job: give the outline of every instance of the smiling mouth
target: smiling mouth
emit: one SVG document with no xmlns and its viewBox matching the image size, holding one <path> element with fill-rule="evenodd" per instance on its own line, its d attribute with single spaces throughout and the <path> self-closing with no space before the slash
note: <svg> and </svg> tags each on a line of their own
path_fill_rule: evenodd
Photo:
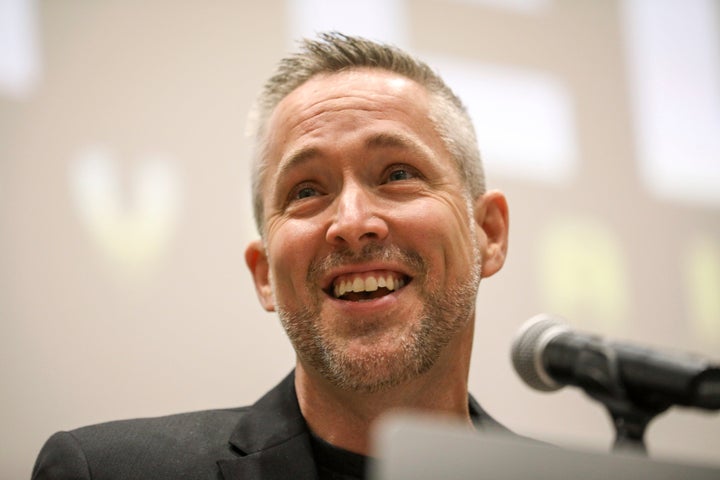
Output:
<svg viewBox="0 0 720 480">
<path fill-rule="evenodd" d="M 404 287 L 411 281 L 411 277 L 394 272 L 386 272 L 381 274 L 377 273 L 346 275 L 342 275 L 335 279 L 326 292 L 334 298 L 346 301 L 366 301 L 371 300 L 385 296 Z"/>
</svg>

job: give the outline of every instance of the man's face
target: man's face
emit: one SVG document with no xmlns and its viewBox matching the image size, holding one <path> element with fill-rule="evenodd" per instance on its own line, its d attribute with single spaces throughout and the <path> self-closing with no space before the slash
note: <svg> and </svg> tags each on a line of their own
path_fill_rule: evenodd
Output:
<svg viewBox="0 0 720 480">
<path fill-rule="evenodd" d="M 315 77 L 288 95 L 278 106 L 269 121 L 268 166 L 264 182 L 265 251 L 259 244 L 251 245 L 246 254 L 263 304 L 267 310 L 277 310 L 303 367 L 314 370 L 339 388 L 372 391 L 401 383 L 429 370 L 453 337 L 470 330 L 486 237 L 476 223 L 463 181 L 428 116 L 429 96 L 423 87 L 404 77 L 377 69 L 360 69 Z"/>
</svg>

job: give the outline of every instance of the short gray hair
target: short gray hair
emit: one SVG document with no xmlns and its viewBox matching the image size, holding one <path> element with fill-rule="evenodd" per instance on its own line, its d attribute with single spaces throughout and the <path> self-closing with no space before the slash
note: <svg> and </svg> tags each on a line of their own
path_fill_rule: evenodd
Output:
<svg viewBox="0 0 720 480">
<path fill-rule="evenodd" d="M 255 140 L 252 162 L 252 191 L 255 222 L 259 232 L 264 236 L 263 199 L 262 190 L 267 164 L 267 127 L 269 118 L 276 107 L 286 96 L 314 76 L 323 73 L 335 73 L 355 68 L 365 67 L 382 69 L 401 75 L 414 81 L 426 88 L 431 98 L 429 117 L 455 162 L 469 193 L 473 199 L 485 192 L 485 181 L 481 159 L 472 122 L 463 103 L 428 65 L 399 48 L 358 37 L 347 36 L 336 32 L 320 33 L 317 40 L 304 39 L 298 52 L 282 59 L 275 73 L 266 83 L 251 113 L 248 127 Z"/>
</svg>

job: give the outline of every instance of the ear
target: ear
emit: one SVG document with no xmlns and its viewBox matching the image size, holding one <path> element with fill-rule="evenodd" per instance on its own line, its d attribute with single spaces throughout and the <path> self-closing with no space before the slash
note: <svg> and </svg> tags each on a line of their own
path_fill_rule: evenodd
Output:
<svg viewBox="0 0 720 480">
<path fill-rule="evenodd" d="M 508 205 L 503 192 L 492 190 L 477 198 L 475 202 L 475 219 L 479 227 L 478 232 L 481 247 L 482 259 L 482 278 L 490 277 L 502 268 L 506 257 L 508 245 L 509 220 Z"/>
<path fill-rule="evenodd" d="M 260 302 L 264 309 L 268 311 L 275 311 L 275 306 L 274 297 L 271 284 L 268 259 L 263 244 L 259 239 L 250 243 L 246 249 L 245 254 L 246 263 L 253 277 L 257 294 Z"/>
</svg>

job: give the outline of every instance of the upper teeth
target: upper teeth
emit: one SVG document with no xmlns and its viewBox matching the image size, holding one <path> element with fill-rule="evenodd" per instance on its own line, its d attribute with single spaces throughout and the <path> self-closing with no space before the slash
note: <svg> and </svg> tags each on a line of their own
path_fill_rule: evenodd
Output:
<svg viewBox="0 0 720 480">
<path fill-rule="evenodd" d="M 391 275 L 385 276 L 371 276 L 365 278 L 357 277 L 353 279 L 349 279 L 337 281 L 334 286 L 334 293 L 335 297 L 340 297 L 346 293 L 351 292 L 372 292 L 378 290 L 378 288 L 386 288 L 391 291 L 401 288 L 405 283 L 404 279 L 395 277 Z"/>
</svg>

